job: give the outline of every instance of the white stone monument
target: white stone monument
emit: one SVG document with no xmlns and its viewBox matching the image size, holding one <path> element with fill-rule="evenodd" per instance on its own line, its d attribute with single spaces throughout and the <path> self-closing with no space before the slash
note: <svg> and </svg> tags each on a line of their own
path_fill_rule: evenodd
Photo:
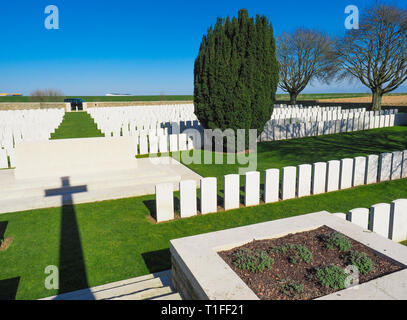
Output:
<svg viewBox="0 0 407 320">
<path fill-rule="evenodd" d="M 267 203 L 277 202 L 279 199 L 279 173 L 280 173 L 279 169 L 267 169 L 266 171 L 265 169 L 264 188 L 264 202 Z"/>
<path fill-rule="evenodd" d="M 315 195 L 319 194 L 327 192 L 326 191 L 326 180 L 327 164 L 324 162 L 318 162 L 313 164 L 313 172 L 312 189 L 312 193 Z"/>
<path fill-rule="evenodd" d="M 378 168 L 379 156 L 377 155 L 370 155 L 368 156 L 367 157 L 367 161 L 365 179 L 365 184 L 370 184 L 377 183 L 378 172 Z"/>
<path fill-rule="evenodd" d="M 344 158 L 346 159 L 341 159 L 341 164 L 340 183 L 340 190 L 350 188 L 352 187 L 353 169 L 353 161 L 355 160 L 348 158 Z"/>
<path fill-rule="evenodd" d="M 311 193 L 311 186 L 312 166 L 309 164 L 303 164 L 298 166 L 297 191 L 298 189 L 297 193 L 298 197 L 309 196 Z"/>
<path fill-rule="evenodd" d="M 296 192 L 296 167 L 290 166 L 288 167 L 284 167 L 282 170 L 282 200 L 285 200 L 295 198 Z"/>
<path fill-rule="evenodd" d="M 206 214 L 210 213 L 217 212 L 217 178 L 215 177 L 210 177 L 206 178 L 202 178 L 200 183 L 201 201 L 201 214 Z"/>
<path fill-rule="evenodd" d="M 189 217 L 197 215 L 197 209 L 196 186 L 196 180 L 184 180 L 180 182 L 179 186 L 180 194 L 180 214 L 181 218 Z"/>
<path fill-rule="evenodd" d="M 366 165 L 366 157 L 356 157 L 354 158 L 353 167 L 353 185 L 354 187 L 362 185 L 365 183 Z"/>
<path fill-rule="evenodd" d="M 340 171 L 340 161 L 338 160 L 330 160 L 332 161 L 328 161 L 327 168 L 327 192 L 337 191 L 339 189 Z"/>
<path fill-rule="evenodd" d="M 365 208 L 357 208 L 349 211 L 348 218 L 348 220 L 354 223 L 367 230 L 368 229 L 369 219 L 369 209 Z"/>
<path fill-rule="evenodd" d="M 235 209 L 239 208 L 240 204 L 240 178 L 238 174 L 230 174 L 224 176 L 224 209 L 227 210 Z"/>
<path fill-rule="evenodd" d="M 382 153 L 381 155 L 380 153 L 379 170 L 379 181 L 381 182 L 385 181 L 389 181 L 391 177 L 392 156 L 392 153 Z"/>
<path fill-rule="evenodd" d="M 253 172 L 247 172 L 245 175 L 245 206 L 254 206 L 259 204 L 260 198 L 260 172 L 256 171 L 251 171 Z"/>
<path fill-rule="evenodd" d="M 172 183 L 164 183 L 156 185 L 156 218 L 157 222 L 169 221 L 174 219 L 174 204 L 173 193 L 174 187 Z"/>
<path fill-rule="evenodd" d="M 370 209 L 370 215 L 369 230 L 373 231 L 387 238 L 388 238 L 389 234 L 390 216 L 390 211 L 391 207 L 390 204 L 384 203 L 378 203 L 380 204 L 373 205 Z"/>
<path fill-rule="evenodd" d="M 394 241 L 399 242 L 407 240 L 407 199 L 399 199 L 391 202 L 391 214 L 390 219 L 391 223 L 390 232 L 390 238 Z"/>
</svg>

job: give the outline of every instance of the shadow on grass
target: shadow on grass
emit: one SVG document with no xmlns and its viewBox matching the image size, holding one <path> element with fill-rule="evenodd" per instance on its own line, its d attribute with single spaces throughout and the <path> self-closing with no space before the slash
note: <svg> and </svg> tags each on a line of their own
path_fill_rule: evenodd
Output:
<svg viewBox="0 0 407 320">
<path fill-rule="evenodd" d="M 15 300 L 19 283 L 20 281 L 20 277 L 16 277 L 14 278 L 7 279 L 3 280 L 0 280 L 0 300 Z"/>
<path fill-rule="evenodd" d="M 81 289 L 85 289 L 89 287 L 88 282 L 83 252 L 77 219 L 72 196 L 73 194 L 87 191 L 87 186 L 71 186 L 70 183 L 69 177 L 61 177 L 62 187 L 57 189 L 50 189 L 45 191 L 46 196 L 62 196 L 62 205 L 60 241 L 59 268 L 59 294 L 73 291 Z M 93 296 L 89 289 L 88 300 Z"/>
<path fill-rule="evenodd" d="M 8 222 L 9 221 L 1 221 L 0 224 L 0 241 L 3 240 L 4 240 L 5 236 L 5 232 L 7 228 Z"/>
<path fill-rule="evenodd" d="M 155 251 L 150 252 L 142 253 L 142 257 L 150 273 L 153 273 L 166 270 L 171 268 L 171 256 L 169 248 L 165 249 L 163 249 Z"/>
</svg>

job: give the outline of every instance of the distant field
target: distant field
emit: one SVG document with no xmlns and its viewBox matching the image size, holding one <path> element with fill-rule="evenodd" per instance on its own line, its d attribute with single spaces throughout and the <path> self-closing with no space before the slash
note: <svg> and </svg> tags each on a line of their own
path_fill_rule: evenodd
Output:
<svg viewBox="0 0 407 320">
<path fill-rule="evenodd" d="M 193 101 L 193 95 L 157 95 L 155 96 L 119 96 L 115 97 L 107 96 L 75 96 L 57 97 L 46 102 L 62 102 L 66 98 L 81 98 L 87 102 L 94 102 L 117 101 Z M 37 102 L 29 96 L 16 96 L 14 97 L 0 97 L 0 102 Z"/>
</svg>

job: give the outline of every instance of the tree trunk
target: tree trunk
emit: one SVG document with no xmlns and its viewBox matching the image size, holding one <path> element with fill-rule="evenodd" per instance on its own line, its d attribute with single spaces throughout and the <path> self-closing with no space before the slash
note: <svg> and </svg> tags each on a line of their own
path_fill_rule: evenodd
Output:
<svg viewBox="0 0 407 320">
<path fill-rule="evenodd" d="M 382 94 L 381 90 L 374 90 L 376 91 L 372 91 L 372 110 L 375 111 L 379 111 L 381 110 L 382 102 Z"/>
<path fill-rule="evenodd" d="M 297 99 L 298 93 L 294 92 L 290 92 L 290 105 L 295 105 L 297 103 Z"/>
</svg>

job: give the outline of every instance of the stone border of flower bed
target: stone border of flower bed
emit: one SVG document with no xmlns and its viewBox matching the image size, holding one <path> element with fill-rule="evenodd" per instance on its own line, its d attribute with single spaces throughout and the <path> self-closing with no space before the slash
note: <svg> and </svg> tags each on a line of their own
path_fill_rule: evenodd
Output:
<svg viewBox="0 0 407 320">
<path fill-rule="evenodd" d="M 253 292 L 226 263 L 217 252 L 231 249 L 255 240 L 278 238 L 288 234 L 312 230 L 325 225 L 369 247 L 390 259 L 407 267 L 407 247 L 401 245 L 375 233 L 364 229 L 350 222 L 337 217 L 326 211 L 320 212 L 220 231 L 189 237 L 171 240 L 170 245 L 172 264 L 172 282 L 177 291 L 181 293 L 185 299 L 212 300 L 259 300 Z M 407 299 L 407 269 L 385 276 L 320 298 L 318 299 Z"/>
</svg>

